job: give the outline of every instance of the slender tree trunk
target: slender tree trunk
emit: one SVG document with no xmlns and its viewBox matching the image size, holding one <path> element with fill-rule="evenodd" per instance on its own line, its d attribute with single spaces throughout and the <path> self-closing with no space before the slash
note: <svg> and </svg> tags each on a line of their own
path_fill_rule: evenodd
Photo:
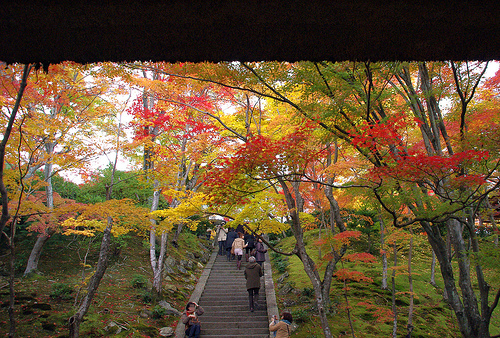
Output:
<svg viewBox="0 0 500 338">
<path fill-rule="evenodd" d="M 410 233 L 411 235 L 409 244 L 408 261 L 408 275 L 409 287 L 410 299 L 408 315 L 407 330 L 408 332 L 406 337 L 411 338 L 411 336 L 413 329 L 414 328 L 412 324 L 413 322 L 414 300 L 413 288 L 412 269 L 411 262 L 412 258 L 413 242 L 413 229 L 411 225 L 410 227 Z"/>
<path fill-rule="evenodd" d="M 157 257 L 156 250 L 157 241 L 156 238 L 156 221 L 153 219 L 151 219 L 150 242 L 150 262 L 153 273 L 153 287 L 152 291 L 154 292 L 157 299 L 161 297 L 162 272 L 164 252 L 166 246 L 163 242 L 167 235 L 163 232 L 161 236 L 160 253 L 159 257 Z M 160 192 L 158 188 L 160 182 L 155 181 L 154 185 L 155 189 L 153 194 L 153 198 L 152 202 L 151 211 L 155 211 L 158 209 Z"/>
<path fill-rule="evenodd" d="M 397 247 L 396 242 L 393 242 L 393 248 L 394 262 L 391 280 L 392 282 L 392 287 L 391 291 L 392 295 L 392 300 L 393 322 L 393 329 L 392 336 L 393 338 L 397 338 L 397 315 L 396 296 L 396 292 L 395 281 L 397 262 Z"/>
<path fill-rule="evenodd" d="M 430 283 L 432 286 L 437 287 L 437 285 L 435 281 L 435 275 L 436 259 L 436 255 L 434 251 L 431 247 L 432 255 L 431 270 Z"/>
<path fill-rule="evenodd" d="M 327 305 L 325 305 L 326 300 L 324 296 L 324 285 L 321 281 L 316 265 L 307 253 L 304 241 L 303 240 L 303 231 L 301 227 L 298 211 L 299 208 L 296 207 L 296 202 L 292 195 L 288 186 L 281 178 L 278 178 L 279 183 L 283 189 L 288 209 L 289 210 L 292 222 L 291 229 L 296 239 L 296 244 L 294 252 L 301 260 L 303 264 L 304 270 L 308 276 L 312 284 L 315 293 L 318 312 L 323 330 L 324 337 L 329 338 L 333 338 L 326 314 L 327 312 Z"/>
<path fill-rule="evenodd" d="M 161 234 L 160 245 L 160 252 L 157 261 L 156 269 L 154 271 L 153 285 L 153 289 L 155 293 L 157 298 L 160 299 L 162 290 L 163 272 L 164 261 L 166 256 L 167 248 L 168 233 L 164 232 Z"/>
<path fill-rule="evenodd" d="M 455 313 L 460 330 L 464 338 L 475 337 L 472 333 L 470 329 L 469 321 L 466 315 L 457 289 L 452 265 L 448 253 L 448 249 L 447 242 L 441 237 L 440 230 L 426 222 L 421 222 L 421 224 L 428 236 L 428 240 L 432 247 L 438 261 L 443 279 L 448 304 L 451 306 Z"/>
<path fill-rule="evenodd" d="M 387 280 L 388 274 L 387 275 L 388 269 L 387 254 L 385 246 L 385 228 L 383 219 L 381 214 L 379 214 L 380 230 L 381 251 L 382 253 L 382 275 L 381 288 L 382 290 L 386 290 L 388 286 Z"/>
<path fill-rule="evenodd" d="M 23 275 L 26 276 L 32 272 L 37 271 L 38 267 L 39 260 L 42 252 L 43 247 L 45 244 L 54 233 L 54 231 L 48 228 L 45 233 L 39 235 L 33 247 L 28 260 L 26 268 Z"/>
<path fill-rule="evenodd" d="M 71 338 L 75 338 L 79 337 L 79 329 L 84 317 L 88 311 L 102 279 L 107 269 L 109 261 L 109 250 L 111 245 L 112 237 L 111 233 L 113 225 L 113 219 L 108 216 L 107 221 L 107 225 L 103 232 L 103 238 L 102 238 L 96 270 L 89 282 L 86 295 L 82 300 L 76 313 L 68 319 L 69 337 Z M 112 196 L 114 184 L 114 179 L 119 155 L 120 143 L 121 119 L 121 115 L 119 120 L 116 141 L 116 153 L 110 182 L 109 186 L 106 186 L 106 200 L 110 200 Z"/>
<path fill-rule="evenodd" d="M 15 337 L 16 331 L 15 308 L 15 263 L 16 259 L 15 252 L 16 254 L 15 247 L 15 231 L 17 223 L 17 219 L 15 218 L 11 227 L 10 236 L 10 264 L 9 287 L 9 304 L 8 311 L 10 324 L 9 333 L 9 337 Z"/>
<path fill-rule="evenodd" d="M 80 304 L 79 308 L 75 314 L 69 318 L 68 322 L 69 326 L 69 338 L 75 338 L 79 337 L 79 331 L 80 325 L 83 319 L 91 305 L 93 298 L 104 275 L 109 262 L 109 250 L 112 238 L 111 231 L 113 225 L 113 221 L 109 216 L 106 229 L 104 231 L 100 249 L 100 253 L 95 273 L 91 278 L 87 289 L 87 293 Z"/>
<path fill-rule="evenodd" d="M 24 276 L 38 269 L 38 265 L 42 250 L 44 245 L 55 232 L 55 230 L 49 227 L 43 233 L 38 236 L 36 241 L 29 256 L 26 268 L 24 272 Z M 54 206 L 52 178 L 53 166 L 49 159 L 45 165 L 44 174 L 44 179 L 47 184 L 45 188 L 46 192 L 46 205 L 49 210 L 52 210 Z M 51 157 L 54 151 L 55 143 L 47 143 L 45 146 L 47 154 Z"/>
</svg>

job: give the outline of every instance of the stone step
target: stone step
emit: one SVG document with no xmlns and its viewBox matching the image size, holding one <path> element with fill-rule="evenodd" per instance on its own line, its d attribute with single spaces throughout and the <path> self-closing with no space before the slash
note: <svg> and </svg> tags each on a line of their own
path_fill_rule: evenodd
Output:
<svg viewBox="0 0 500 338">
<path fill-rule="evenodd" d="M 258 308 L 254 312 L 250 312 L 248 302 L 248 293 L 246 289 L 246 280 L 244 276 L 244 270 L 247 263 L 243 260 L 241 266 L 241 271 L 237 269 L 235 260 L 228 262 L 225 256 L 216 256 L 210 269 L 210 273 L 206 278 L 204 288 L 199 297 L 199 303 L 205 310 L 204 314 L 200 316 L 201 326 L 201 337 L 234 338 L 269 338 L 269 318 L 267 307 L 267 302 L 265 288 L 265 277 L 261 278 L 261 288 L 259 294 Z"/>
<path fill-rule="evenodd" d="M 222 334 L 218 332 L 214 334 L 210 333 L 204 333 L 202 329 L 202 337 L 204 338 L 208 337 L 227 338 L 268 338 L 270 334 L 257 334 L 259 333 L 253 334 L 247 334 L 249 333 L 241 334 L 233 334 L 235 333 L 227 334 Z"/>
<path fill-rule="evenodd" d="M 218 321 L 210 321 L 204 320 L 202 323 L 203 328 L 208 330 L 209 329 L 211 330 L 215 328 L 216 329 L 221 327 L 221 326 L 233 328 L 246 329 L 253 329 L 255 326 L 255 321 L 230 321 L 229 320 L 225 321 L 220 320 Z M 259 321 L 263 319 L 258 319 Z"/>
<path fill-rule="evenodd" d="M 216 329 L 205 329 L 202 325 L 201 333 L 200 337 L 205 337 L 211 335 L 217 335 L 218 337 L 226 335 L 231 335 L 231 334 L 235 337 L 244 334 L 260 335 L 264 335 L 269 334 L 269 329 L 262 327 L 255 327 L 250 329 L 248 328 L 241 328 L 227 327 Z"/>
<path fill-rule="evenodd" d="M 205 304 L 215 302 L 225 302 L 244 301 L 248 300 L 248 295 L 247 293 L 243 294 L 244 293 L 236 294 L 226 294 L 222 293 L 220 294 L 216 294 L 210 293 L 212 294 L 202 295 L 200 299 L 200 303 Z M 259 299 L 260 301 L 264 301 L 266 300 L 266 296 L 264 292 L 260 293 L 259 294 Z"/>
<path fill-rule="evenodd" d="M 213 313 L 221 314 L 237 312 L 238 313 L 244 313 L 249 312 L 249 306 L 247 301 L 245 304 L 237 304 L 229 305 L 231 304 L 215 305 L 204 305 L 203 307 L 205 311 L 206 314 Z M 261 311 L 266 311 L 265 307 L 259 302 L 259 309 L 261 309 Z"/>
<path fill-rule="evenodd" d="M 253 313 L 248 311 L 244 315 L 241 313 L 235 313 L 213 314 L 204 314 L 199 317 L 202 324 L 206 322 L 207 323 L 220 323 L 222 324 L 238 322 L 239 323 L 252 323 L 255 328 L 256 323 L 266 323 L 267 327 L 269 323 L 267 314 L 263 311 L 259 310 Z"/>
</svg>

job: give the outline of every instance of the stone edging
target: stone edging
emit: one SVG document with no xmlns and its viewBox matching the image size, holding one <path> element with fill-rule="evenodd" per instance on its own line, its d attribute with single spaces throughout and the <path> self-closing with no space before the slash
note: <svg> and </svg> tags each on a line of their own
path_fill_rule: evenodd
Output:
<svg viewBox="0 0 500 338">
<path fill-rule="evenodd" d="M 211 271 L 218 253 L 217 250 L 214 250 L 202 273 L 194 290 L 188 302 L 194 302 L 198 303 L 200 298 L 202 294 Z M 184 330 L 184 325 L 179 318 L 175 333 L 175 338 L 184 338 L 185 335 Z M 183 308 L 181 312 L 185 311 Z"/>
</svg>

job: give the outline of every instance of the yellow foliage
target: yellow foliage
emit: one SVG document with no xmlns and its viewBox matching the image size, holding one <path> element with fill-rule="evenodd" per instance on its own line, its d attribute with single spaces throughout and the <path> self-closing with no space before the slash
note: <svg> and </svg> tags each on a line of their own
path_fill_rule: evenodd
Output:
<svg viewBox="0 0 500 338">
<path fill-rule="evenodd" d="M 95 231 L 90 229 L 81 230 L 67 229 L 67 230 L 62 233 L 62 234 L 67 236 L 72 235 L 79 235 L 88 237 L 92 237 L 95 236 Z"/>
<path fill-rule="evenodd" d="M 301 212 L 299 214 L 300 223 L 303 229 L 304 228 L 308 229 L 315 228 L 316 226 L 316 218 L 310 214 L 309 213 Z"/>
<path fill-rule="evenodd" d="M 164 193 L 174 199 L 181 200 L 180 204 L 174 208 L 163 209 L 150 212 L 149 217 L 157 222 L 155 228 L 158 233 L 171 231 L 176 224 L 183 224 L 193 231 L 197 229 L 198 221 L 194 221 L 188 218 L 200 213 L 203 207 L 206 203 L 206 195 L 198 192 L 186 191 L 169 190 Z"/>
<path fill-rule="evenodd" d="M 65 230 L 64 235 L 75 235 L 94 236 L 96 232 L 102 232 L 108 226 L 108 220 L 113 221 L 111 234 L 116 237 L 127 233 L 131 231 L 139 231 L 145 228 L 149 228 L 149 224 L 147 216 L 147 209 L 135 206 L 131 200 L 124 199 L 122 200 L 111 200 L 104 202 L 85 206 L 81 211 L 80 215 L 76 218 L 71 218 L 67 219 L 60 224 Z"/>
<path fill-rule="evenodd" d="M 233 220 L 227 224 L 228 226 L 235 227 L 239 224 L 247 223 L 250 229 L 256 232 L 275 233 L 281 232 L 289 228 L 288 224 L 280 222 L 286 215 L 283 206 L 283 195 L 277 194 L 273 192 L 264 191 L 257 194 L 245 204 L 242 210 L 237 210 Z"/>
</svg>

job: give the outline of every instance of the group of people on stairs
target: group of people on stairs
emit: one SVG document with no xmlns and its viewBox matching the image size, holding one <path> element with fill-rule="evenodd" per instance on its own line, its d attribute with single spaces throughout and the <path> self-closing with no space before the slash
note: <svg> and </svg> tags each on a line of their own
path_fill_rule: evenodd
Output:
<svg viewBox="0 0 500 338">
<path fill-rule="evenodd" d="M 228 261 L 237 260 L 237 269 L 241 270 L 241 262 L 245 251 L 245 259 L 248 263 L 245 268 L 244 273 L 246 281 L 246 287 L 249 297 L 249 307 L 251 313 L 258 309 L 259 291 L 261 286 L 260 279 L 264 275 L 263 264 L 267 250 L 264 246 L 260 235 L 257 240 L 251 233 L 245 233 L 242 224 L 235 230 L 231 228 L 226 229 L 223 225 L 217 226 L 218 255 L 226 255 Z M 185 336 L 196 338 L 200 337 L 201 328 L 201 324 L 198 317 L 204 313 L 204 309 L 195 302 L 188 302 L 185 310 L 180 317 L 185 326 Z M 278 338 L 285 338 L 290 337 L 290 325 L 292 321 L 292 315 L 286 311 L 281 314 L 281 320 L 278 320 L 276 316 L 272 317 L 269 325 L 269 329 L 273 334 L 272 336 Z"/>
<path fill-rule="evenodd" d="M 264 246 L 261 239 L 262 233 L 257 240 L 252 233 L 245 232 L 241 223 L 236 229 L 230 228 L 225 228 L 223 224 L 217 226 L 218 252 L 219 255 L 226 255 L 228 261 L 233 260 L 237 260 L 237 269 L 241 269 L 241 261 L 244 254 L 246 262 L 248 262 L 250 256 L 254 256 L 256 258 L 256 262 L 262 267 L 265 260 L 265 254 L 267 251 Z"/>
</svg>

